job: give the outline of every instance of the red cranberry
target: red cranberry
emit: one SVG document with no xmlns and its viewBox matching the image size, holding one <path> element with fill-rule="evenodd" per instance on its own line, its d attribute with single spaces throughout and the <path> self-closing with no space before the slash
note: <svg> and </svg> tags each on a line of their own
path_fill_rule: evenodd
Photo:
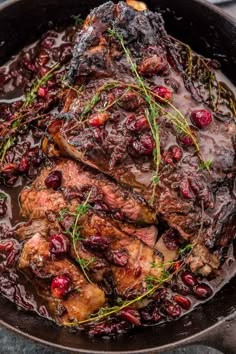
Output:
<svg viewBox="0 0 236 354">
<path fill-rule="evenodd" d="M 146 129 L 149 125 L 146 117 L 145 116 L 137 117 L 133 114 L 130 114 L 126 122 L 126 126 L 128 130 L 134 131 L 138 131 Z"/>
<path fill-rule="evenodd" d="M 99 127 L 105 123 L 109 118 L 110 116 L 108 112 L 100 112 L 102 113 L 97 113 L 92 116 L 89 120 L 89 125 L 95 127 Z"/>
<path fill-rule="evenodd" d="M 180 189 L 182 194 L 184 198 L 188 199 L 192 199 L 193 197 L 193 196 L 189 182 L 186 178 L 185 180 L 182 181 L 180 185 Z"/>
<path fill-rule="evenodd" d="M 209 125 L 212 121 L 212 116 L 210 112 L 206 110 L 202 109 L 203 110 L 196 110 L 191 113 L 191 118 L 197 127 L 201 129 L 204 128 Z"/>
<path fill-rule="evenodd" d="M 6 214 L 7 210 L 6 199 L 1 199 L 0 202 L 0 218 L 3 218 Z"/>
<path fill-rule="evenodd" d="M 197 284 L 197 280 L 194 275 L 187 271 L 186 271 L 184 272 L 183 272 L 181 276 L 182 280 L 186 286 L 192 287 L 196 285 Z"/>
<path fill-rule="evenodd" d="M 53 280 L 51 284 L 51 289 L 52 295 L 56 298 L 60 299 L 62 298 L 68 293 L 70 282 L 69 278 L 65 276 L 56 276 Z"/>
<path fill-rule="evenodd" d="M 173 160 L 172 155 L 170 152 L 171 151 L 164 151 L 162 155 L 162 159 L 165 163 L 166 164 L 171 164 L 169 165 L 173 164 Z"/>
<path fill-rule="evenodd" d="M 49 247 L 51 253 L 55 255 L 63 255 L 67 253 L 68 249 L 68 241 L 63 234 L 55 234 L 50 236 Z"/>
<path fill-rule="evenodd" d="M 155 144 L 153 138 L 148 134 L 143 134 L 140 139 L 141 140 L 134 140 L 132 145 L 136 153 L 140 155 L 151 155 L 155 146 Z"/>
<path fill-rule="evenodd" d="M 62 175 L 61 171 L 55 170 L 57 171 L 53 171 L 50 173 L 49 174 L 45 180 L 45 184 L 47 188 L 49 188 L 56 189 L 60 187 L 62 182 Z"/>
<path fill-rule="evenodd" d="M 118 266 L 123 266 L 127 265 L 128 261 L 129 255 L 128 251 L 125 249 L 121 249 L 119 250 L 113 250 L 110 252 L 106 254 L 108 260 L 112 263 Z"/>
<path fill-rule="evenodd" d="M 22 173 L 28 172 L 27 171 L 29 167 L 29 162 L 27 158 L 26 157 L 22 157 L 22 158 L 18 167 L 18 170 Z"/>
<path fill-rule="evenodd" d="M 126 308 L 121 311 L 119 316 L 123 319 L 137 326 L 141 325 L 140 316 L 139 312 L 137 310 L 129 308 Z"/>
<path fill-rule="evenodd" d="M 175 295 L 174 297 L 173 295 L 173 300 L 184 309 L 187 310 L 189 310 L 191 306 L 191 303 L 189 299 L 183 296 L 179 295 Z"/>
<path fill-rule="evenodd" d="M 181 314 L 181 310 L 179 306 L 172 303 L 168 301 L 168 302 L 165 303 L 165 310 L 168 315 L 173 318 L 178 318 Z"/>
<path fill-rule="evenodd" d="M 173 146 L 168 149 L 171 151 L 174 161 L 175 160 L 177 163 L 182 157 L 182 151 L 180 147 L 178 146 Z"/>
<path fill-rule="evenodd" d="M 38 92 L 37 90 L 37 95 L 40 97 L 45 98 L 47 95 L 47 88 L 43 87 L 39 87 Z"/>
<path fill-rule="evenodd" d="M 155 95 L 156 95 L 155 97 L 156 101 L 163 103 L 166 101 L 169 101 L 171 99 L 172 95 L 171 91 L 167 88 L 163 86 L 157 86 L 152 90 Z M 157 97 L 158 96 L 160 97 Z"/>
<path fill-rule="evenodd" d="M 90 238 L 86 239 L 83 241 L 83 245 L 87 248 L 92 250 L 93 251 L 104 251 L 108 249 L 110 243 L 109 240 L 101 236 L 91 236 Z"/>
<path fill-rule="evenodd" d="M 186 135 L 182 134 L 179 138 L 182 143 L 187 146 L 189 146 L 193 145 L 193 142 L 192 138 L 188 135 Z"/>
<path fill-rule="evenodd" d="M 182 264 L 182 262 L 180 261 L 176 261 L 173 266 L 173 271 L 176 272 L 178 271 Z"/>
<path fill-rule="evenodd" d="M 210 297 L 213 293 L 212 289 L 206 284 L 203 283 L 198 285 L 193 289 L 195 295 L 199 298 L 201 299 L 205 299 Z"/>
</svg>

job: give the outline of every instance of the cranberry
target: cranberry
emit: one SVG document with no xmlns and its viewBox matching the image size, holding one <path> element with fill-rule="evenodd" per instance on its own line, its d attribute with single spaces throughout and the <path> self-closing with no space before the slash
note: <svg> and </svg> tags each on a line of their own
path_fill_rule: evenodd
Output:
<svg viewBox="0 0 236 354">
<path fill-rule="evenodd" d="M 206 284 L 203 283 L 198 285 L 193 289 L 195 295 L 199 298 L 201 299 L 205 299 L 210 297 L 213 293 L 212 289 Z"/>
<path fill-rule="evenodd" d="M 130 114 L 126 122 L 126 126 L 128 130 L 134 131 L 138 131 L 146 129 L 149 125 L 146 117 L 144 116 L 139 117 L 137 118 L 134 114 Z"/>
<path fill-rule="evenodd" d="M 27 158 L 26 157 L 22 157 L 22 158 L 18 167 L 18 170 L 22 173 L 28 172 L 27 171 L 29 167 L 29 162 Z"/>
<path fill-rule="evenodd" d="M 210 112 L 206 110 L 202 109 L 203 110 L 196 110 L 191 113 L 191 118 L 196 126 L 201 129 L 202 129 L 209 125 L 212 121 L 212 116 Z"/>
<path fill-rule="evenodd" d="M 175 282 L 171 284 L 171 288 L 173 291 L 179 293 L 177 294 L 185 295 L 189 295 L 191 292 L 191 290 L 185 285 L 181 282 Z"/>
<path fill-rule="evenodd" d="M 171 99 L 172 95 L 171 91 L 167 88 L 163 86 L 158 86 L 154 88 L 153 88 L 152 92 L 156 95 L 155 96 L 156 101 L 163 103 L 166 101 L 169 101 Z"/>
<path fill-rule="evenodd" d="M 51 253 L 55 255 L 63 255 L 67 253 L 68 249 L 68 241 L 63 234 L 55 234 L 50 236 L 49 247 Z"/>
<path fill-rule="evenodd" d="M 165 311 L 170 317 L 174 318 L 178 318 L 181 314 L 181 310 L 179 306 L 172 303 L 173 302 L 167 301 L 166 300 L 164 307 Z"/>
<path fill-rule="evenodd" d="M 140 155 L 151 155 L 155 146 L 155 144 L 153 138 L 148 134 L 143 134 L 140 138 L 139 140 L 134 140 L 132 146 L 136 153 Z"/>
<path fill-rule="evenodd" d="M 37 90 L 37 95 L 40 97 L 45 98 L 47 95 L 47 88 L 43 87 L 39 87 L 38 92 Z"/>
<path fill-rule="evenodd" d="M 174 160 L 177 162 L 182 158 L 182 151 L 180 147 L 175 145 L 176 146 L 171 146 L 169 149 L 171 152 Z"/>
<path fill-rule="evenodd" d="M 90 238 L 86 239 L 83 241 L 83 245 L 87 248 L 93 251 L 104 251 L 108 249 L 110 243 L 109 240 L 101 236 L 91 236 Z"/>
<path fill-rule="evenodd" d="M 160 314 L 158 309 L 155 303 L 153 302 L 152 302 L 144 308 L 140 310 L 140 314 L 143 321 L 146 322 L 150 322 L 155 323 L 159 321 L 162 317 Z"/>
<path fill-rule="evenodd" d="M 125 249 L 121 249 L 117 250 L 113 250 L 110 252 L 106 254 L 107 259 L 112 263 L 118 266 L 125 266 L 128 262 L 129 254 L 127 250 Z"/>
<path fill-rule="evenodd" d="M 187 310 L 189 310 L 191 306 L 191 301 L 187 298 L 183 296 L 179 295 L 175 295 L 174 297 L 173 295 L 173 300 L 184 309 Z"/>
<path fill-rule="evenodd" d="M 52 295 L 56 298 L 60 299 L 62 298 L 68 293 L 69 289 L 70 281 L 68 277 L 64 276 L 56 276 L 53 280 L 51 284 L 51 289 Z"/>
<path fill-rule="evenodd" d="M 7 210 L 6 199 L 0 199 L 0 218 L 4 217 L 6 214 Z"/>
<path fill-rule="evenodd" d="M 193 141 L 191 137 L 189 135 L 181 134 L 179 138 L 182 143 L 187 146 L 189 146 L 193 145 Z"/>
<path fill-rule="evenodd" d="M 164 243 L 167 248 L 168 249 L 172 251 L 177 249 L 178 247 L 178 238 L 174 230 L 172 229 L 170 229 L 164 233 L 162 237 Z"/>
<path fill-rule="evenodd" d="M 182 181 L 180 185 L 180 189 L 182 194 L 184 198 L 188 199 L 192 199 L 193 197 L 193 196 L 189 182 L 186 178 L 185 180 Z"/>
<path fill-rule="evenodd" d="M 122 310 L 119 315 L 121 318 L 137 326 L 141 325 L 140 316 L 139 312 L 137 310 L 130 308 L 126 308 Z"/>
<path fill-rule="evenodd" d="M 92 116 L 89 120 L 89 125 L 93 127 L 99 127 L 105 123 L 109 118 L 110 116 L 108 112 L 100 112 L 102 113 L 97 113 Z"/>
<path fill-rule="evenodd" d="M 62 182 L 62 175 L 61 171 L 56 170 L 49 173 L 49 174 L 45 180 L 45 184 L 47 188 L 49 188 L 56 189 L 60 187 Z"/>
<path fill-rule="evenodd" d="M 116 322 L 110 322 L 106 321 L 108 322 L 104 322 L 96 324 L 91 327 L 89 331 L 89 335 L 96 336 L 104 336 L 113 335 L 118 333 L 122 333 L 126 331 L 130 328 L 130 326 L 126 321 Z"/>
<path fill-rule="evenodd" d="M 160 288 L 155 291 L 155 292 L 152 296 L 152 297 L 154 300 L 159 302 L 167 297 L 168 293 L 167 294 L 167 289 L 163 287 L 164 288 Z"/>
<path fill-rule="evenodd" d="M 178 271 L 182 264 L 182 262 L 180 261 L 176 261 L 173 266 L 173 271 L 176 272 Z"/>
<path fill-rule="evenodd" d="M 192 287 L 196 285 L 197 284 L 197 280 L 194 275 L 187 271 L 186 271 L 184 272 L 183 272 L 181 276 L 182 280 L 186 286 Z"/>
</svg>

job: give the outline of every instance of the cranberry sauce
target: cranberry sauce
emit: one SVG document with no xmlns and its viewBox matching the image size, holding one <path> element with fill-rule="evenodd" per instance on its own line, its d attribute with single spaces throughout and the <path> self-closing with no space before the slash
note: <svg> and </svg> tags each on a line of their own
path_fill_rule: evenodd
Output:
<svg viewBox="0 0 236 354">
<path fill-rule="evenodd" d="M 0 136 L 5 134 L 3 123 L 9 120 L 9 124 L 18 117 L 19 127 L 16 144 L 6 152 L 1 170 L 0 181 L 0 293 L 21 308 L 36 312 L 41 316 L 49 318 L 45 301 L 36 294 L 31 284 L 17 269 L 17 262 L 22 244 L 14 239 L 14 228 L 25 220 L 21 217 L 18 199 L 21 189 L 32 182 L 45 162 L 41 148 L 41 140 L 51 116 L 49 112 L 57 110 L 57 95 L 59 91 L 66 64 L 71 58 L 71 52 L 77 27 L 70 27 L 63 31 L 47 31 L 39 41 L 23 49 L 19 55 L 15 56 L 0 69 Z M 60 182 L 60 176 L 53 176 L 46 182 L 48 187 L 57 188 Z M 22 109 L 24 96 L 29 98 L 29 113 Z M 45 79 L 47 73 L 54 65 L 59 65 L 59 70 Z M 52 241 L 52 248 L 56 251 L 58 240 Z M 35 114 L 41 114 L 42 118 L 34 121 Z M 24 117 L 27 122 L 32 121 L 27 130 Z M 35 84 L 41 82 L 40 86 L 34 90 Z M 34 92 L 32 97 L 32 87 Z"/>
</svg>

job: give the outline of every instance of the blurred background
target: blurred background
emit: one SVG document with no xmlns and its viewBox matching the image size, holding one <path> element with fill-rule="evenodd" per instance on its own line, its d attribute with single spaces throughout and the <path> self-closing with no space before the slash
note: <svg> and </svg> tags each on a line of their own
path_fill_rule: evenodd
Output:
<svg viewBox="0 0 236 354">
<path fill-rule="evenodd" d="M 33 354 L 38 354 L 36 353 L 45 354 L 59 354 L 63 352 L 58 352 L 34 343 L 17 336 L 9 332 L 4 329 L 0 329 L 0 354 L 10 353 Z M 164 354 L 223 354 L 215 349 L 199 345 L 195 345 L 185 348 L 181 348 L 163 353 Z M 236 18 L 236 0 L 205 0 L 217 5 L 221 11 L 224 11 Z M 0 4 L 6 1 L 7 0 L 0 0 Z M 182 0 L 175 0 L 180 1 Z M 236 354 L 236 347 L 235 352 Z"/>
</svg>

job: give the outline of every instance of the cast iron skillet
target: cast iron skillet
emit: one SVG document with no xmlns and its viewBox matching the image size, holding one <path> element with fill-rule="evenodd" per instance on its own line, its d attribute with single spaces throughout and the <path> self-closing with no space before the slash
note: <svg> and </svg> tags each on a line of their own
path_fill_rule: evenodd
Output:
<svg viewBox="0 0 236 354">
<path fill-rule="evenodd" d="M 236 348 L 236 339 L 234 335 L 236 331 L 236 277 L 224 287 L 211 301 L 199 307 L 188 315 L 176 321 L 161 326 L 138 330 L 134 333 L 125 335 L 115 340 L 89 339 L 86 335 L 72 333 L 65 329 L 60 328 L 52 323 L 33 314 L 17 311 L 15 306 L 0 296 L 0 323 L 15 332 L 42 343 L 61 349 L 84 353 L 154 353 L 173 348 L 179 345 L 184 345 L 197 342 L 214 346 L 228 354 L 235 354 Z M 147 0 L 149 8 L 165 10 L 164 15 L 169 32 L 188 43 L 197 51 L 207 56 L 215 57 L 221 61 L 224 73 L 236 84 L 236 22 L 228 16 L 220 13 L 218 9 L 201 0 Z M 11 0 L 0 6 L 0 64 L 26 44 L 36 40 L 51 24 L 66 24 L 69 20 L 71 15 L 80 13 L 84 18 L 90 9 L 105 1 L 98 0 Z"/>
</svg>

